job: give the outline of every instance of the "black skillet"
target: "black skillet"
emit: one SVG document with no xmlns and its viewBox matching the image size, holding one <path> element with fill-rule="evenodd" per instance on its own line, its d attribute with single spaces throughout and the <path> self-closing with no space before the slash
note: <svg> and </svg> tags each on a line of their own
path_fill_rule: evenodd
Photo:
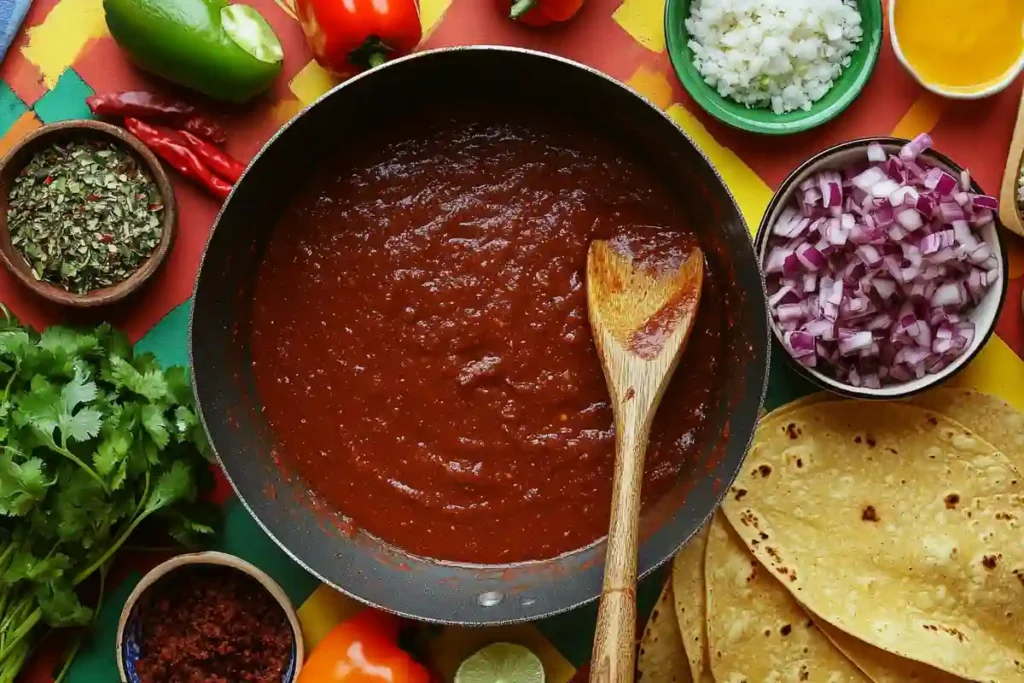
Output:
<svg viewBox="0 0 1024 683">
<path fill-rule="evenodd" d="M 415 106 L 476 98 L 488 101 L 510 100 L 539 107 L 596 128 L 627 142 L 652 164 L 678 196 L 714 270 L 725 275 L 723 300 L 702 302 L 730 320 L 721 349 L 727 398 L 714 414 L 716 438 L 703 445 L 703 462 L 681 479 L 670 494 L 643 514 L 638 572 L 643 576 L 667 561 L 712 513 L 742 463 L 758 418 L 767 380 L 769 341 L 764 290 L 748 229 L 731 195 L 708 160 L 667 116 L 623 85 L 583 65 L 541 53 L 512 48 L 480 46 L 429 51 L 395 61 L 357 77 L 332 90 L 286 125 L 257 155 L 220 214 L 204 255 L 196 286 L 190 328 L 191 369 L 201 415 L 222 466 L 242 501 L 264 530 L 301 565 L 327 583 L 364 602 L 414 618 L 438 622 L 479 625 L 532 620 L 580 606 L 601 594 L 604 541 L 555 559 L 512 566 L 480 566 L 443 564 L 411 556 L 362 532 L 347 533 L 344 519 L 308 505 L 302 483 L 288 480 L 272 463 L 272 437 L 261 414 L 248 362 L 247 317 L 260 254 L 276 219 L 305 172 L 336 144 L 371 127 L 397 120 Z"/>
</svg>

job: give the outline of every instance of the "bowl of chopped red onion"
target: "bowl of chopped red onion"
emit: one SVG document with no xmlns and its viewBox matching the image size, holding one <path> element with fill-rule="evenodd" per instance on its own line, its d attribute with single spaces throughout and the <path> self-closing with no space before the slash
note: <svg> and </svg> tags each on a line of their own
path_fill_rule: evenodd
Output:
<svg viewBox="0 0 1024 683">
<path fill-rule="evenodd" d="M 821 152 L 796 169 L 777 191 L 758 230 L 757 243 L 769 296 L 770 321 L 778 342 L 799 372 L 823 388 L 854 398 L 890 399 L 908 396 L 940 383 L 965 367 L 991 334 L 1006 292 L 1005 249 L 999 234 L 998 200 L 984 193 L 967 171 L 932 149 L 930 136 L 922 135 L 911 141 L 894 138 L 875 138 L 850 141 Z"/>
</svg>

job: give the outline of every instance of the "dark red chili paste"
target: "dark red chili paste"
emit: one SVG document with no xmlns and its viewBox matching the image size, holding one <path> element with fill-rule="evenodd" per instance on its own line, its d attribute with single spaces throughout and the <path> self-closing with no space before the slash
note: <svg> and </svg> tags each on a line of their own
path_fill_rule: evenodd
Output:
<svg viewBox="0 0 1024 683">
<path fill-rule="evenodd" d="M 292 655 L 293 636 L 290 624 L 281 606 L 258 581 L 237 569 L 210 565 L 181 568 L 157 583 L 144 596 L 138 607 L 140 621 L 140 658 L 135 665 L 141 683 L 281 683 Z"/>
<path fill-rule="evenodd" d="M 615 437 L 608 394 L 588 325 L 584 276 L 588 244 L 595 238 L 613 238 L 642 261 L 650 253 L 677 263 L 697 241 L 679 203 L 654 172 L 627 149 L 579 125 L 519 111 L 416 114 L 415 118 L 351 141 L 314 172 L 282 216 L 262 258 L 252 316 L 252 367 L 265 414 L 278 440 L 276 455 L 321 498 L 373 534 L 417 554 L 445 560 L 496 563 L 547 558 L 584 546 L 607 533 Z M 713 270 L 707 271 L 699 315 L 686 352 L 656 420 L 646 465 L 644 501 L 659 499 L 695 463 L 723 392 L 716 376 L 725 316 Z"/>
</svg>

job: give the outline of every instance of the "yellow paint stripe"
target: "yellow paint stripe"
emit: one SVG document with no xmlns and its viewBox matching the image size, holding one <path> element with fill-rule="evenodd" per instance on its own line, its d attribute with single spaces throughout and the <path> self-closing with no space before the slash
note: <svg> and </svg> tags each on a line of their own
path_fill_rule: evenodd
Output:
<svg viewBox="0 0 1024 683">
<path fill-rule="evenodd" d="M 20 142 L 23 137 L 33 130 L 41 127 L 41 123 L 32 111 L 26 111 L 16 120 L 0 140 L 0 156 L 5 155 L 16 143 Z"/>
<path fill-rule="evenodd" d="M 677 103 L 672 105 L 667 112 L 670 117 L 686 131 L 691 138 L 709 158 L 733 194 L 747 222 L 751 233 L 755 233 L 773 194 L 771 188 L 731 150 L 719 144 L 711 135 L 699 120 L 687 111 L 682 105 Z"/>
<path fill-rule="evenodd" d="M 918 98 L 892 131 L 892 136 L 910 139 L 921 133 L 930 132 L 939 122 L 948 105 L 948 100 L 928 91 L 924 91 Z"/>
<path fill-rule="evenodd" d="M 320 585 L 296 611 L 302 628 L 304 645 L 307 653 L 317 646 L 334 626 L 358 613 L 364 606 L 350 598 L 325 585 Z"/>
<path fill-rule="evenodd" d="M 420 0 L 419 7 L 421 24 L 423 35 L 423 39 L 426 40 L 442 21 L 445 13 L 452 3 L 452 0 Z"/>
<path fill-rule="evenodd" d="M 72 65 L 89 41 L 108 34 L 101 0 L 63 0 L 54 6 L 41 24 L 27 29 L 28 43 L 22 50 L 24 57 L 38 68 L 48 88 L 53 88 L 64 71 Z"/>
<path fill-rule="evenodd" d="M 445 681 L 451 681 L 459 664 L 466 658 L 484 646 L 497 642 L 507 642 L 523 645 L 538 655 L 544 666 L 546 683 L 568 683 L 577 671 L 540 632 L 537 628 L 529 624 L 516 625 L 485 628 L 446 627 L 440 634 L 429 643 L 428 650 L 431 664 Z"/>
<path fill-rule="evenodd" d="M 311 61 L 292 78 L 289 84 L 290 89 L 302 105 L 308 105 L 339 83 L 341 79 L 335 77 L 325 70 L 315 61 Z"/>
<path fill-rule="evenodd" d="M 995 333 L 971 363 L 950 381 L 950 385 L 974 389 L 1000 397 L 1019 410 L 1024 411 L 1024 361 Z M 1015 301 L 1008 304 L 1015 305 Z"/>
<path fill-rule="evenodd" d="M 271 113 L 273 120 L 282 125 L 288 122 L 298 113 L 302 110 L 305 105 L 299 100 L 291 98 L 286 98 L 275 103 Z"/>
<path fill-rule="evenodd" d="M 624 0 L 612 16 L 613 20 L 624 30 L 638 42 L 646 48 L 659 54 L 665 51 L 664 19 L 665 7 L 665 0 Z"/>
<path fill-rule="evenodd" d="M 660 108 L 665 109 L 671 105 L 673 92 L 671 84 L 664 74 L 649 68 L 642 64 L 634 73 L 627 82 L 631 88 Z"/>
</svg>

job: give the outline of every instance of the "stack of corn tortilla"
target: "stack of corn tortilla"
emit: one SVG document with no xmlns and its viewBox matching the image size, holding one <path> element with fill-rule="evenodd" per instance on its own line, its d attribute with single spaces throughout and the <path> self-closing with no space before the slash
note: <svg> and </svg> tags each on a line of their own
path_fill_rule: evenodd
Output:
<svg viewBox="0 0 1024 683">
<path fill-rule="evenodd" d="M 937 389 L 904 402 L 863 402 L 816 395 L 781 408 L 763 419 L 741 471 L 716 515 L 675 558 L 672 574 L 644 634 L 637 666 L 641 683 L 782 683 L 805 681 L 898 683 L 902 681 L 1024 683 L 1024 416 L 996 397 L 965 390 Z"/>
</svg>

